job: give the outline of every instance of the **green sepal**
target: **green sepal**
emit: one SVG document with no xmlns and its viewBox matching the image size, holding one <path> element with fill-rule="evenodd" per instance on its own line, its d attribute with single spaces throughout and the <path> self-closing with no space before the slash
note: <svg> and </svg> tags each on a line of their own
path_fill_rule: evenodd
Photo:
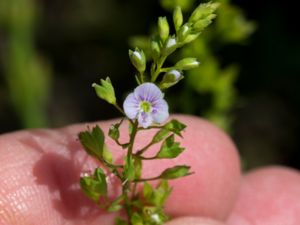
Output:
<svg viewBox="0 0 300 225">
<path fill-rule="evenodd" d="M 84 148 L 88 154 L 97 158 L 100 159 L 102 158 L 103 149 L 104 145 L 104 138 L 105 140 L 104 134 L 100 127 L 98 125 L 91 130 L 93 131 L 88 131 L 80 132 L 78 136 L 81 143 Z"/>
<path fill-rule="evenodd" d="M 164 179 L 175 179 L 177 178 L 186 176 L 192 174 L 188 171 L 190 170 L 190 166 L 183 165 L 180 165 L 169 168 L 163 171 L 159 177 L 159 178 Z"/>
<path fill-rule="evenodd" d="M 108 212 L 114 212 L 118 211 L 123 208 L 123 205 L 121 203 L 124 199 L 124 195 L 122 195 L 118 197 L 113 201 L 112 201 L 110 205 L 107 209 Z"/>
<path fill-rule="evenodd" d="M 160 158 L 175 158 L 181 153 L 184 151 L 184 148 L 180 147 L 180 143 L 174 141 L 174 134 L 171 135 L 165 139 L 160 149 L 160 150 L 155 157 L 155 158 L 159 159 Z"/>
<path fill-rule="evenodd" d="M 130 219 L 132 225 L 144 225 L 143 220 L 143 218 L 136 212 L 134 213 L 133 213 Z"/>
<path fill-rule="evenodd" d="M 81 188 L 86 195 L 91 199 L 96 202 L 98 202 L 100 197 L 102 196 L 106 196 L 107 194 L 107 189 L 106 176 L 101 168 L 96 168 L 94 172 L 93 176 L 89 176 L 83 177 L 80 178 L 80 184 Z"/>
<path fill-rule="evenodd" d="M 101 81 L 100 79 L 101 85 L 99 85 L 95 83 L 92 84 L 92 87 L 95 88 L 95 89 L 97 96 L 111 104 L 115 105 L 116 103 L 116 101 L 115 92 L 109 77 L 108 76 L 105 80 L 101 79 Z"/>
<path fill-rule="evenodd" d="M 158 25 L 159 35 L 162 41 L 165 42 L 167 39 L 169 35 L 169 25 L 166 17 L 159 17 L 158 20 Z"/>
</svg>

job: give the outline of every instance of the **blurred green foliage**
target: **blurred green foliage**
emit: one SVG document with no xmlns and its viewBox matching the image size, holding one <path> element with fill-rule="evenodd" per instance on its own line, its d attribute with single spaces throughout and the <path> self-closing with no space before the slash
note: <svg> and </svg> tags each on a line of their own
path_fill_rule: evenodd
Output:
<svg viewBox="0 0 300 225">
<path fill-rule="evenodd" d="M 38 15 L 38 10 L 36 2 L 33 0 L 2 0 L 0 3 L 0 24 L 5 35 L 6 45 L 4 50 L 3 63 L 4 76 L 6 81 L 6 90 L 9 94 L 11 104 L 23 127 L 28 128 L 46 126 L 47 124 L 46 106 L 49 93 L 49 89 L 51 85 L 50 68 L 48 64 L 38 55 L 35 45 L 35 28 Z"/>
<path fill-rule="evenodd" d="M 222 65 L 221 59 L 218 58 L 217 54 L 220 50 L 228 45 L 245 43 L 250 34 L 254 31 L 255 27 L 254 23 L 246 20 L 241 9 L 234 5 L 228 0 L 216 0 L 222 4 L 217 11 L 217 19 L 208 29 L 187 47 L 178 54 L 176 58 L 182 58 L 188 56 L 196 57 L 201 63 L 199 67 L 193 70 L 186 72 L 185 76 L 186 81 L 180 92 L 174 93 L 171 99 L 171 106 L 180 112 L 197 115 L 200 114 L 213 122 L 225 130 L 230 131 L 232 119 L 232 110 L 235 104 L 237 97 L 236 89 L 234 85 L 239 71 L 238 65 L 234 63 L 227 65 Z M 185 13 L 190 13 L 195 2 L 194 0 L 160 0 L 161 5 L 167 10 L 172 11 L 177 5 L 181 6 Z M 145 49 L 146 55 L 149 51 L 149 38 L 141 36 L 130 38 L 130 44 Z"/>
</svg>

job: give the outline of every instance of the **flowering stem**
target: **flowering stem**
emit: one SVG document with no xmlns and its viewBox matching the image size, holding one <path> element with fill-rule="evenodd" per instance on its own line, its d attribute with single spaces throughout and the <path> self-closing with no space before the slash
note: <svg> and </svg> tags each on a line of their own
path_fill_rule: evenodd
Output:
<svg viewBox="0 0 300 225">
<path fill-rule="evenodd" d="M 162 55 L 159 59 L 154 72 L 151 77 L 151 82 L 155 82 L 157 78 L 161 71 L 161 68 L 166 59 L 168 55 Z"/>
</svg>

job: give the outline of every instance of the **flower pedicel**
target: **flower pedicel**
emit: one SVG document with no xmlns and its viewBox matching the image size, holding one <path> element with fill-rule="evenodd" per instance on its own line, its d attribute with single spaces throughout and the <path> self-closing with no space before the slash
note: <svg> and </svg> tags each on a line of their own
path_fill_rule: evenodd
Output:
<svg viewBox="0 0 300 225">
<path fill-rule="evenodd" d="M 92 175 L 87 174 L 80 179 L 80 185 L 83 192 L 100 207 L 112 212 L 123 210 L 127 213 L 125 218 L 117 217 L 114 225 L 157 225 L 162 224 L 169 220 L 169 216 L 164 211 L 164 204 L 171 192 L 168 180 L 190 175 L 190 167 L 186 165 L 179 165 L 166 169 L 154 177 L 143 177 L 143 160 L 174 159 L 185 150 L 179 143 L 175 141 L 175 136 L 181 137 L 186 125 L 175 119 L 169 120 L 169 107 L 165 100 L 163 91 L 177 84 L 184 76 L 184 71 L 197 67 L 200 63 L 194 58 L 185 58 L 180 60 L 172 66 L 164 67 L 165 60 L 173 52 L 196 39 L 215 17 L 215 12 L 219 4 L 209 2 L 198 6 L 189 18 L 187 22 L 183 24 L 183 17 L 180 7 L 176 7 L 173 13 L 173 22 L 175 30 L 175 34 L 170 35 L 170 28 L 166 17 L 159 17 L 158 22 L 158 34 L 152 38 L 149 44 L 151 55 L 146 57 L 143 51 L 137 48 L 128 52 L 131 62 L 138 72 L 135 78 L 138 86 L 126 98 L 123 104 L 123 109 L 118 105 L 114 88 L 109 78 L 101 79 L 101 84 L 93 83 L 97 95 L 102 99 L 113 105 L 124 116 L 121 120 L 110 127 L 108 134 L 125 153 L 124 162 L 116 164 L 111 153 L 105 143 L 105 135 L 98 125 L 91 130 L 80 132 L 78 136 L 85 151 L 99 161 L 99 166 L 94 171 Z M 119 179 L 121 184 L 121 195 L 114 199 L 108 198 L 107 175 L 112 175 Z M 153 129 L 157 131 L 149 143 L 143 147 L 138 149 L 134 148 L 137 132 Z M 122 144 L 119 139 L 120 135 L 119 129 L 125 119 L 129 121 L 129 133 L 128 142 Z M 145 157 L 145 153 L 152 145 L 161 143 L 159 148 L 153 157 Z M 154 180 L 160 181 L 155 187 L 149 182 Z M 147 57 L 150 65 L 151 69 L 147 70 Z"/>
</svg>

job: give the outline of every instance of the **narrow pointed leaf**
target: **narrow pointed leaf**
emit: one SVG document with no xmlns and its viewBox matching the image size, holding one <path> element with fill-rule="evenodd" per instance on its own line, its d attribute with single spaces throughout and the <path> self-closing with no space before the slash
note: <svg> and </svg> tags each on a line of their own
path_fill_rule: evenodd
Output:
<svg viewBox="0 0 300 225">
<path fill-rule="evenodd" d="M 186 176 L 192 174 L 188 171 L 190 170 L 190 166 L 182 165 L 178 165 L 180 166 L 174 166 L 176 167 L 169 168 L 162 172 L 162 174 L 160 176 L 161 179 L 175 179 L 177 178 Z"/>
</svg>

